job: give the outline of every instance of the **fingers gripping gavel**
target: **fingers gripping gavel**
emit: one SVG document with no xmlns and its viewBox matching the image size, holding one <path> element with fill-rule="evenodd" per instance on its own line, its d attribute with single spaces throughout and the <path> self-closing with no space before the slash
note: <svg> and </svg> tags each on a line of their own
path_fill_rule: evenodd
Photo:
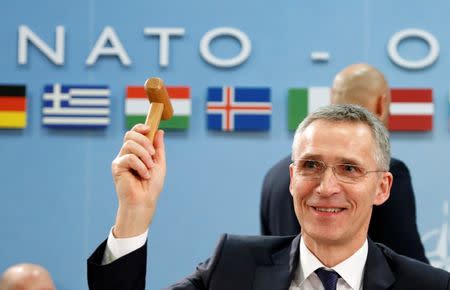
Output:
<svg viewBox="0 0 450 290">
<path fill-rule="evenodd" d="M 159 126 L 160 120 L 166 120 L 170 119 L 173 115 L 173 108 L 163 81 L 159 78 L 154 77 L 147 79 L 144 86 L 147 96 L 150 102 L 150 106 L 145 123 L 147 125 L 151 128 L 147 136 L 152 145 L 153 143 L 154 136 Z"/>
</svg>

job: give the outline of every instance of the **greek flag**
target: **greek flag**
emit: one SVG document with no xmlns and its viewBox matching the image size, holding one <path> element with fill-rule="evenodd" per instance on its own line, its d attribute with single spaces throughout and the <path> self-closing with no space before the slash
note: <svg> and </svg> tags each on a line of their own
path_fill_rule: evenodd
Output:
<svg viewBox="0 0 450 290">
<path fill-rule="evenodd" d="M 110 112 L 110 101 L 109 97 L 110 93 L 108 86 L 80 85 L 62 85 L 57 83 L 52 85 L 47 85 L 44 87 L 42 113 L 42 124 L 47 127 L 89 128 L 104 128 L 109 124 L 110 120 L 109 116 Z"/>
</svg>

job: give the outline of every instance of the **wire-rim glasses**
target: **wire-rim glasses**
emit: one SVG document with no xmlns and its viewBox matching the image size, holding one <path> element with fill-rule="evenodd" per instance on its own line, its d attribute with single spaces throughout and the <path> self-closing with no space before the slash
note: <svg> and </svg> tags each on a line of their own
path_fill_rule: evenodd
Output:
<svg viewBox="0 0 450 290">
<path fill-rule="evenodd" d="M 303 159 L 293 160 L 293 164 L 295 167 L 295 173 L 307 179 L 311 179 L 313 180 L 322 178 L 324 173 L 329 166 L 332 169 L 334 176 L 339 180 L 346 183 L 354 183 L 358 182 L 364 178 L 367 174 L 377 172 L 386 172 L 386 170 L 368 170 L 358 165 L 347 163 L 328 165 L 323 161 L 319 160 Z"/>
</svg>

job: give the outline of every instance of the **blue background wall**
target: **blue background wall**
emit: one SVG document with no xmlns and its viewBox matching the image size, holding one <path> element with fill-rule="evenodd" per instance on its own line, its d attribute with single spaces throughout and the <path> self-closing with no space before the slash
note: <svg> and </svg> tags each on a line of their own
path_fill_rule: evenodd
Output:
<svg viewBox="0 0 450 290">
<path fill-rule="evenodd" d="M 382 69 L 393 87 L 431 87 L 434 91 L 435 114 L 433 131 L 426 133 L 392 133 L 393 155 L 405 161 L 410 166 L 416 195 L 418 226 L 422 235 L 439 228 L 449 219 L 443 213 L 443 204 L 450 199 L 448 104 L 450 38 L 448 14 L 450 2 L 442 0 L 431 1 L 281 1 L 190 1 L 180 0 L 158 1 L 113 1 L 107 0 L 51 1 L 32 1 L 17 0 L 1 2 L 2 17 L 0 21 L 0 83 L 27 84 L 28 126 L 22 130 L 0 130 L 0 271 L 12 264 L 25 261 L 42 264 L 50 270 L 59 289 L 86 289 L 85 261 L 98 243 L 105 239 L 114 220 L 117 201 L 110 174 L 110 163 L 119 150 L 124 132 L 124 98 L 126 85 L 141 85 L 148 76 L 160 76 L 170 85 L 187 85 L 191 87 L 193 109 L 189 131 L 166 134 L 168 161 L 168 177 L 149 236 L 149 252 L 148 289 L 159 289 L 192 272 L 196 264 L 210 255 L 220 233 L 258 234 L 259 230 L 258 212 L 261 182 L 268 168 L 290 152 L 292 134 L 287 131 L 287 91 L 289 87 L 329 86 L 335 74 L 346 65 L 356 62 L 368 62 Z M 111 89 L 111 124 L 106 130 L 51 130 L 41 126 L 41 97 L 44 84 L 54 82 L 73 84 L 108 84 Z M 206 130 L 205 105 L 207 87 L 219 85 L 269 86 L 272 90 L 273 110 L 271 129 L 268 133 L 214 133 Z M 432 67 L 416 71 L 402 69 L 391 62 L 386 51 L 387 42 L 396 31 L 411 27 L 426 29 L 438 39 L 441 47 L 440 57 Z M 199 55 L 199 41 L 206 32 L 220 26 L 235 27 L 246 33 L 252 41 L 253 50 L 248 60 L 238 67 L 223 70 L 208 64 Z M 18 25 L 26 25 L 53 48 L 56 25 L 64 25 L 66 32 L 65 64 L 57 67 L 31 44 L 27 65 L 18 65 Z M 101 57 L 93 67 L 86 67 L 85 62 L 104 26 L 113 26 L 133 62 L 126 68 L 114 57 Z M 158 63 L 158 38 L 143 36 L 144 27 L 185 27 L 185 37 L 171 39 L 169 67 L 161 68 Z M 400 54 L 411 59 L 421 59 L 428 51 L 423 41 L 407 40 L 400 47 Z M 231 57 L 240 50 L 235 40 L 218 39 L 211 47 L 218 56 Z M 310 61 L 310 52 L 319 50 L 329 51 L 332 59 L 324 64 Z M 427 251 L 434 250 L 437 238 L 432 238 L 425 243 Z"/>
</svg>

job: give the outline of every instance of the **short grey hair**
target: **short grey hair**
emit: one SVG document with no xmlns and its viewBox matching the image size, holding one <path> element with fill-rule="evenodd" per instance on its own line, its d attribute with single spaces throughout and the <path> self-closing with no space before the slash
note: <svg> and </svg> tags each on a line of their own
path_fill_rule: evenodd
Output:
<svg viewBox="0 0 450 290">
<path fill-rule="evenodd" d="M 343 104 L 339 105 L 331 105 L 319 108 L 304 119 L 299 125 L 295 133 L 292 148 L 292 160 L 294 157 L 295 147 L 300 137 L 306 128 L 312 123 L 317 120 L 323 120 L 335 122 L 364 123 L 370 127 L 376 146 L 374 158 L 380 170 L 389 170 L 390 156 L 390 148 L 389 135 L 387 129 L 380 120 L 367 110 L 361 106 L 349 104 Z"/>
</svg>

